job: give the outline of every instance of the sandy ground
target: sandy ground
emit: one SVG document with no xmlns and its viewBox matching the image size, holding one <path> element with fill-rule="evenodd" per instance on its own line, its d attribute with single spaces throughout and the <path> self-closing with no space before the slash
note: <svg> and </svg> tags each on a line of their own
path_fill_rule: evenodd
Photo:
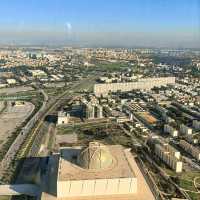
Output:
<svg viewBox="0 0 200 200">
<path fill-rule="evenodd" d="M 0 149 L 2 145 L 2 144 L 6 142 L 7 139 L 15 129 L 15 128 L 20 126 L 22 122 L 23 122 L 30 116 L 33 111 L 35 107 L 32 103 L 26 101 L 24 105 L 17 106 L 13 106 L 12 107 L 11 102 L 8 102 L 7 108 L 5 109 L 3 113 L 0 114 Z"/>
</svg>

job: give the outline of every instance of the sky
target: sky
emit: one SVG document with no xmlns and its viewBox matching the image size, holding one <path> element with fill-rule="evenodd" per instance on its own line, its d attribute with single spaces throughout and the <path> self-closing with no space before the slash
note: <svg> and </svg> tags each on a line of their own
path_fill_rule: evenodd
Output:
<svg viewBox="0 0 200 200">
<path fill-rule="evenodd" d="M 175 48 L 190 47 L 200 47 L 200 0 L 1 0 L 0 5 L 0 44 L 47 44 L 91 46 L 103 46 L 152 47 L 171 47 Z"/>
</svg>

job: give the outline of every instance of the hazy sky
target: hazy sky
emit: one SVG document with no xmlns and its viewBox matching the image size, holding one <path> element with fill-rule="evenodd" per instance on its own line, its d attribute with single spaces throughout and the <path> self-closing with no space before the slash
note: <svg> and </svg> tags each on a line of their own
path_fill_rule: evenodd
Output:
<svg viewBox="0 0 200 200">
<path fill-rule="evenodd" d="M 54 44 L 104 46 L 139 46 L 194 47 L 200 47 L 200 0 L 1 0 L 0 5 L 0 43 L 37 44 Z"/>
</svg>

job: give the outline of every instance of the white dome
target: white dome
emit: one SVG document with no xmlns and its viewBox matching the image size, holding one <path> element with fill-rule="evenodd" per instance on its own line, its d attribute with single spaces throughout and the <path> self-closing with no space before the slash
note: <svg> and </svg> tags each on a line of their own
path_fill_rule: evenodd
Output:
<svg viewBox="0 0 200 200">
<path fill-rule="evenodd" d="M 84 149 L 83 150 L 78 158 L 78 162 L 81 167 L 85 169 L 92 170 L 98 170 L 105 169 L 109 168 L 112 164 L 113 162 L 113 158 L 108 148 L 104 145 L 100 143 L 96 142 L 90 142 L 88 147 Z"/>
</svg>

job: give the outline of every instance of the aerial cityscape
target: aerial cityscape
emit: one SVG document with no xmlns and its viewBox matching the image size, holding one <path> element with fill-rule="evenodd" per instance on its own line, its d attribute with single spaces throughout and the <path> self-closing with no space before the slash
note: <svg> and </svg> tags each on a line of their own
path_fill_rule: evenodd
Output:
<svg viewBox="0 0 200 200">
<path fill-rule="evenodd" d="M 36 0 L 8 0 L 0 3 L 1 10 L 0 17 L 0 200 L 200 200 L 200 4 L 199 0 L 133 0 L 83 0 L 70 1 Z"/>
</svg>

